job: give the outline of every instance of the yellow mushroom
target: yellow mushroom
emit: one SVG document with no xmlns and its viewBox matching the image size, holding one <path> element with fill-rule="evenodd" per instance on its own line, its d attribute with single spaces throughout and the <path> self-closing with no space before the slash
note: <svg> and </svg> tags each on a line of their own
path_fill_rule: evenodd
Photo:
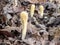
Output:
<svg viewBox="0 0 60 45">
<path fill-rule="evenodd" d="M 39 11 L 40 17 L 43 17 L 44 9 L 43 5 L 40 5 L 39 7 Z"/>
<path fill-rule="evenodd" d="M 33 3 L 31 6 L 30 13 L 31 17 L 33 17 L 35 8 L 35 5 Z"/>
<path fill-rule="evenodd" d="M 22 33 L 22 40 L 25 39 L 26 34 L 27 30 L 27 25 L 28 17 L 28 13 L 25 11 L 24 11 L 20 13 L 20 16 L 23 28 Z"/>
</svg>

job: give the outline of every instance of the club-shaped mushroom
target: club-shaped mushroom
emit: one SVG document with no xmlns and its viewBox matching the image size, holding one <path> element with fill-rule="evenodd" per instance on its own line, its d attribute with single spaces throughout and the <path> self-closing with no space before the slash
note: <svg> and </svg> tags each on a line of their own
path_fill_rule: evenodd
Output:
<svg viewBox="0 0 60 45">
<path fill-rule="evenodd" d="M 41 18 L 43 18 L 44 9 L 43 5 L 40 5 L 39 8 L 39 13 Z"/>
<path fill-rule="evenodd" d="M 20 14 L 20 16 L 22 24 L 23 29 L 22 30 L 22 40 L 24 40 L 26 36 L 27 29 L 27 25 L 28 17 L 28 13 L 26 11 L 22 11 Z"/>
<path fill-rule="evenodd" d="M 35 8 L 35 5 L 33 3 L 31 6 L 30 13 L 31 17 L 33 17 Z"/>
</svg>

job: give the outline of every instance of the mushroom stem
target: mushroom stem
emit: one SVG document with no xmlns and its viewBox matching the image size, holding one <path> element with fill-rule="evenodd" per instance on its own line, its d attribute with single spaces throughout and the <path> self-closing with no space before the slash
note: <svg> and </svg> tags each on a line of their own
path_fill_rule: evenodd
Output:
<svg viewBox="0 0 60 45">
<path fill-rule="evenodd" d="M 41 19 L 43 17 L 44 9 L 44 8 L 41 4 L 39 7 L 39 12 Z"/>
<path fill-rule="evenodd" d="M 35 5 L 33 4 L 32 3 L 30 13 L 31 17 L 33 17 L 35 8 Z"/>
<path fill-rule="evenodd" d="M 27 25 L 28 17 L 28 13 L 26 11 L 22 11 L 24 12 L 21 12 L 20 16 L 23 28 L 22 33 L 22 40 L 25 39 L 27 30 Z"/>
</svg>

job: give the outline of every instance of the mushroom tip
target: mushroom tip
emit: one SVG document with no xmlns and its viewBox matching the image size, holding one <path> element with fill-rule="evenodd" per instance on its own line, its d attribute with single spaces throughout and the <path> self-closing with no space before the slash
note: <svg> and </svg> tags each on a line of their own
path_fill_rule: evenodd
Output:
<svg viewBox="0 0 60 45">
<path fill-rule="evenodd" d="M 44 6 L 42 5 L 40 5 L 39 8 L 44 10 Z"/>
<path fill-rule="evenodd" d="M 30 14 L 31 12 L 31 17 L 33 17 L 35 8 L 35 5 L 33 3 L 31 6 L 31 10 Z"/>
<path fill-rule="evenodd" d="M 32 3 L 32 7 L 35 7 L 34 3 L 33 5 Z"/>
<path fill-rule="evenodd" d="M 20 17 L 23 18 L 28 18 L 28 13 L 26 11 L 22 11 L 20 14 Z"/>
<path fill-rule="evenodd" d="M 21 15 L 23 14 L 25 15 L 29 14 L 25 11 L 23 11 L 22 10 Z"/>
</svg>

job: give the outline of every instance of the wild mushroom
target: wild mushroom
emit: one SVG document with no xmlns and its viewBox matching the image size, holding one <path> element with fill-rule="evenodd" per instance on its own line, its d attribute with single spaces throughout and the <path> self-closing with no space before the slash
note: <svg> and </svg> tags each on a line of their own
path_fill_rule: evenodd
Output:
<svg viewBox="0 0 60 45">
<path fill-rule="evenodd" d="M 39 24 L 38 23 L 35 17 L 33 17 L 35 9 L 35 5 L 33 4 L 32 3 L 30 11 L 31 19 L 29 20 L 33 20 L 29 22 L 32 23 L 30 22 L 35 22 L 34 26 L 35 24 Z"/>
<path fill-rule="evenodd" d="M 22 40 L 25 39 L 26 34 L 27 30 L 27 25 L 28 17 L 28 13 L 25 11 L 24 11 L 20 13 L 20 16 L 23 28 L 22 33 Z"/>
<path fill-rule="evenodd" d="M 33 17 L 35 8 L 35 5 L 33 4 L 32 3 L 30 13 L 31 17 Z"/>
<path fill-rule="evenodd" d="M 39 8 L 39 13 L 41 18 L 43 18 L 44 9 L 43 5 L 40 5 Z"/>
</svg>

